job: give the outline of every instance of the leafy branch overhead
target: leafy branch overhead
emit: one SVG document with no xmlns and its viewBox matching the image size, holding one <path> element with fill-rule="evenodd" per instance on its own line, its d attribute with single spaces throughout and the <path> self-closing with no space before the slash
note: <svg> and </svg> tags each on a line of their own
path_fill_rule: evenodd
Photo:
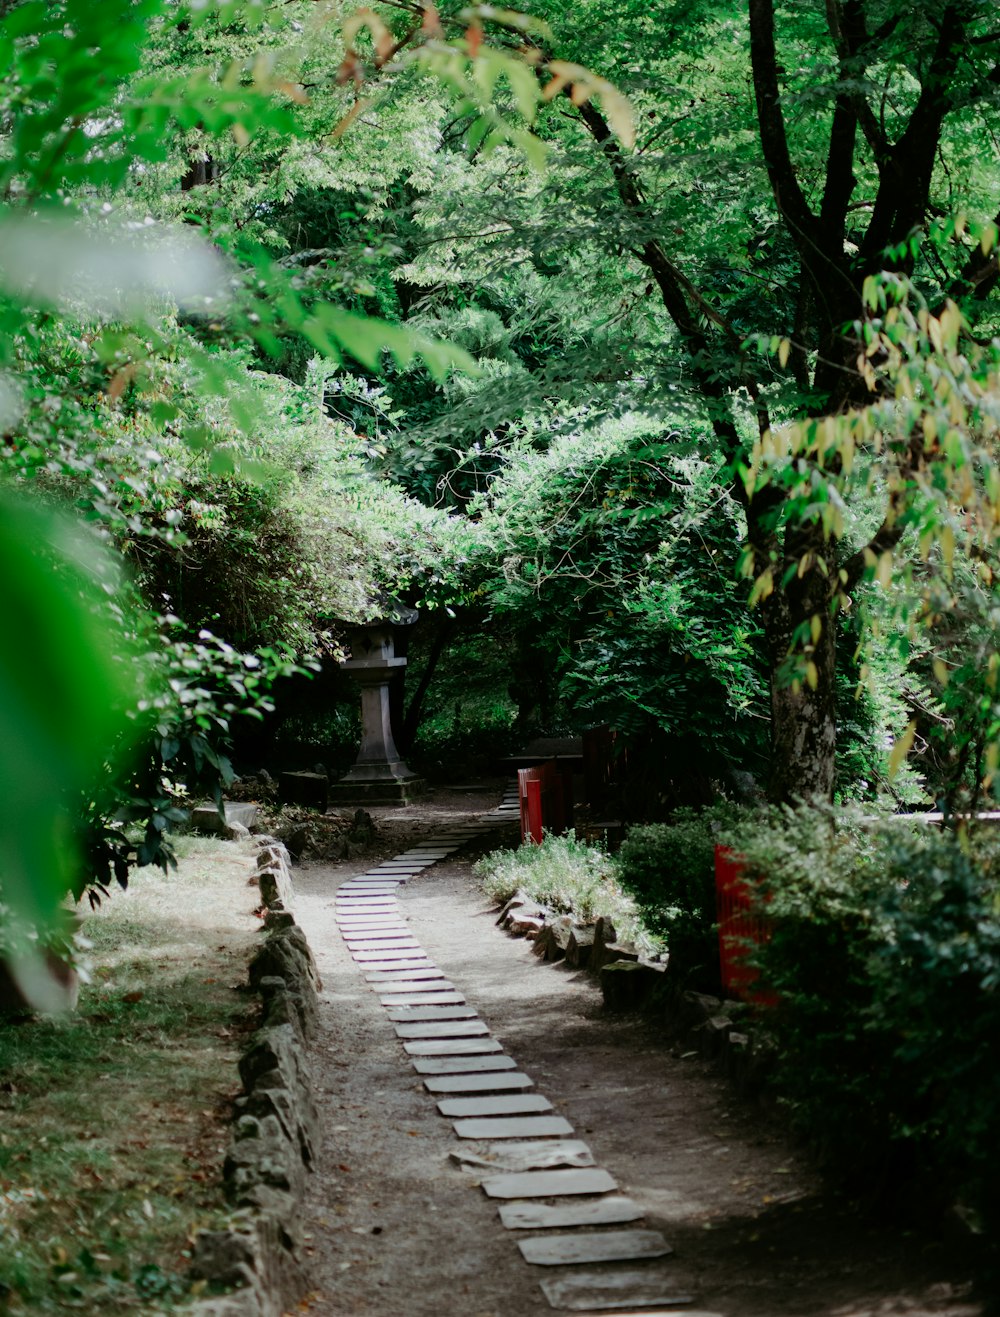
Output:
<svg viewBox="0 0 1000 1317">
<path fill-rule="evenodd" d="M 484 4 L 463 9 L 454 17 L 441 15 L 436 6 L 400 3 L 397 7 L 414 15 L 414 24 L 397 38 L 372 8 L 359 9 L 343 25 L 346 54 L 337 73 L 340 83 L 352 82 L 359 93 L 376 73 L 398 73 L 411 63 L 440 79 L 456 93 L 459 109 L 473 116 L 465 137 L 471 150 L 491 150 L 506 142 L 524 151 L 537 168 L 545 167 L 546 151 L 543 140 L 532 131 L 539 108 L 564 92 L 577 108 L 598 96 L 609 124 L 623 146 L 630 149 L 635 143 L 635 128 L 630 104 L 611 82 L 579 64 L 547 56 L 544 51 L 553 38 L 549 24 L 532 16 Z M 499 89 L 505 83 L 518 115 L 527 127 L 521 127 L 497 100 Z M 333 131 L 339 137 L 371 101 L 358 101 Z M 365 31 L 373 49 L 369 60 L 358 49 L 357 37 Z M 486 40 L 485 26 L 498 30 L 501 40 Z M 514 48 L 505 39 L 512 35 L 522 38 Z M 458 30 L 458 35 L 449 39 L 447 30 Z"/>
</svg>

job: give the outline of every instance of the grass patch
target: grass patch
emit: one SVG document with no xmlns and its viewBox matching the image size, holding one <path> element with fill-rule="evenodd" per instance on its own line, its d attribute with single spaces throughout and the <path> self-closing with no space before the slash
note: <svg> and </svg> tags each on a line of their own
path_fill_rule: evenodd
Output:
<svg viewBox="0 0 1000 1317">
<path fill-rule="evenodd" d="M 487 897 L 502 905 L 520 889 L 539 904 L 555 911 L 572 914 L 584 922 L 603 917 L 611 920 L 619 937 L 633 942 L 646 954 L 658 953 L 665 945 L 642 924 L 635 902 L 620 886 L 616 861 L 602 849 L 579 841 L 572 833 L 562 836 L 547 835 L 541 844 L 527 843 L 512 851 L 502 850 L 486 855 L 475 864 L 474 870 Z"/>
<path fill-rule="evenodd" d="M 249 1026 L 249 1000 L 241 991 L 259 923 L 252 913 L 257 893 L 246 884 L 251 865 L 234 846 L 219 841 L 182 838 L 180 870 L 167 876 L 152 870 L 138 871 L 129 887 L 85 919 L 83 932 L 92 941 L 92 982 L 82 987 L 78 1011 L 59 1018 L 0 1024 L 0 1314 L 149 1314 L 173 1312 L 191 1298 L 187 1270 L 193 1232 L 226 1215 L 220 1177 L 241 1037 Z"/>
</svg>

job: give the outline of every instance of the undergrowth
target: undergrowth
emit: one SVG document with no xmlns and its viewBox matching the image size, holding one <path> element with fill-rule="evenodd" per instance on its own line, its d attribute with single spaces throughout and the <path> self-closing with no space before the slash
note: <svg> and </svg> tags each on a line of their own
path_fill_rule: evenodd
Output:
<svg viewBox="0 0 1000 1317">
<path fill-rule="evenodd" d="M 502 850 L 483 857 L 473 867 L 484 891 L 496 904 L 505 904 L 518 890 L 555 912 L 572 914 L 584 922 L 602 917 L 610 919 L 618 937 L 632 941 L 646 953 L 662 950 L 662 943 L 643 925 L 634 901 L 620 886 L 616 861 L 602 849 L 583 843 L 571 833 L 563 836 L 548 835 L 541 844 L 527 843 L 512 851 Z"/>
<path fill-rule="evenodd" d="M 247 861 L 222 842 L 183 838 L 180 870 L 167 876 L 152 868 L 137 871 L 126 893 L 117 893 L 84 923 L 91 945 L 92 981 L 82 987 L 78 1009 L 57 1018 L 0 1022 L 0 1311 L 1 1314 L 163 1314 L 188 1305 L 192 1289 L 188 1273 L 192 1234 L 225 1213 L 220 1174 L 241 1032 L 246 1028 L 246 1000 L 239 991 L 258 922 L 251 915 L 255 894 L 246 886 Z"/>
</svg>

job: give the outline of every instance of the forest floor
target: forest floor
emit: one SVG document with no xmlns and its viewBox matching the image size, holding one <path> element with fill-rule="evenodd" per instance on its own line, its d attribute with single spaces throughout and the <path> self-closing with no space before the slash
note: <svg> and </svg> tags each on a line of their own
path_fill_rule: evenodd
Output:
<svg viewBox="0 0 1000 1317">
<path fill-rule="evenodd" d="M 690 1311 L 740 1317 L 977 1317 L 960 1240 L 930 1237 L 875 1223 L 824 1190 L 802 1152 L 790 1143 L 775 1114 L 742 1102 L 706 1062 L 676 1055 L 661 1028 L 642 1018 L 605 1017 L 596 981 L 584 973 L 537 961 L 528 943 L 501 934 L 471 872 L 471 861 L 484 850 L 517 843 L 516 825 L 502 820 L 498 833 L 427 869 L 398 890 L 399 907 L 417 940 L 596 1157 L 645 1213 L 644 1227 L 662 1230 L 675 1255 L 652 1265 L 694 1299 Z M 459 1140 L 414 1071 L 372 987 L 346 950 L 333 915 L 336 888 L 367 866 L 357 860 L 296 868 L 297 916 L 313 947 L 323 980 L 322 1023 L 313 1061 L 326 1145 L 304 1218 L 314 1289 L 306 1308 L 319 1317 L 518 1317 L 552 1312 L 538 1282 L 566 1269 L 526 1264 L 479 1184 L 479 1174 L 455 1163 Z M 407 808 L 372 810 L 380 833 L 371 857 L 383 858 L 498 804 L 500 792 L 480 797 L 440 791 Z"/>
</svg>

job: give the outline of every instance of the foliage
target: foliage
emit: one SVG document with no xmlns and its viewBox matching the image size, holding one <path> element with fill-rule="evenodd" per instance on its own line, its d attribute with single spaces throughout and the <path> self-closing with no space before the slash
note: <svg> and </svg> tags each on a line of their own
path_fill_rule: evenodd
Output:
<svg viewBox="0 0 1000 1317">
<path fill-rule="evenodd" d="M 998 1204 L 989 1153 L 1000 1127 L 991 1042 L 1000 1024 L 1000 849 L 990 831 L 942 833 L 928 825 L 852 813 L 801 808 L 746 821 L 729 839 L 740 848 L 758 885 L 771 937 L 757 952 L 763 982 L 779 999 L 760 1019 L 776 1047 L 775 1085 L 794 1125 L 817 1146 L 828 1168 L 867 1196 L 912 1198 L 916 1188 L 930 1209 L 957 1199 L 990 1231 L 996 1228 Z"/>
<path fill-rule="evenodd" d="M 255 131 L 278 141 L 296 137 L 295 88 L 257 65 L 248 80 L 237 64 L 217 73 L 189 65 L 176 79 L 148 74 L 142 62 L 151 49 L 203 24 L 236 27 L 244 37 L 264 19 L 263 7 L 174 5 L 162 0 L 118 0 L 97 9 L 75 0 L 5 6 L 0 16 L 0 49 L 8 72 L 1 105 L 0 414 L 6 475 L 76 505 L 124 553 L 132 549 L 154 597 L 163 585 L 150 565 L 191 548 L 185 518 L 197 532 L 239 493 L 222 478 L 247 472 L 217 441 L 252 435 L 263 415 L 237 344 L 265 354 L 279 350 L 281 334 L 294 333 L 336 362 L 348 351 L 366 367 L 378 370 L 385 352 L 403 369 L 419 356 L 437 379 L 471 359 L 414 332 L 314 298 L 252 238 L 220 225 L 204 242 L 194 229 L 157 223 L 156 180 L 167 160 L 190 150 L 192 133 L 247 142 Z M 65 596 L 82 587 L 62 564 L 63 583 L 43 583 L 37 597 L 46 623 L 30 629 L 45 658 L 12 662 L 3 702 L 10 705 L 9 770 L 10 873 L 4 877 L 4 900 L 42 921 L 65 889 L 125 880 L 129 861 L 168 863 L 165 829 L 178 819 L 176 774 L 185 772 L 192 790 L 210 775 L 215 795 L 227 769 L 214 740 L 238 707 L 258 705 L 262 674 L 291 666 L 273 652 L 243 660 L 224 644 L 213 656 L 206 645 L 158 644 L 136 658 L 137 689 L 132 690 L 126 642 L 144 629 L 125 598 L 105 605 L 103 623 Z M 247 639 L 301 642 L 309 625 L 303 617 L 246 617 L 272 606 L 244 599 L 244 614 L 232 623 Z M 30 513 L 10 512 L 3 567 L 29 591 L 33 580 Z M 66 825 L 44 815 L 63 788 L 83 794 L 87 833 L 80 877 Z M 145 743 L 136 767 L 115 721 L 127 713 Z M 125 679 L 111 695 L 112 673 L 97 657 L 105 645 L 117 654 Z M 254 536 L 264 557 L 256 586 L 282 554 L 264 542 L 257 525 Z M 34 523 L 58 559 L 64 533 Z M 22 623 L 25 600 L 13 599 L 10 615 Z M 245 546 L 231 534 L 228 563 Z M 37 840 L 14 844 L 23 825 Z M 17 705 L 38 713 L 33 730 Z M 127 831 L 135 823 L 146 829 L 139 843 Z M 153 605 L 169 619 L 169 604 L 155 596 Z M 29 884 L 46 875 L 35 897 Z"/>
<path fill-rule="evenodd" d="M 432 683 L 410 756 L 415 764 L 428 763 L 438 773 L 445 769 L 451 780 L 459 780 L 459 773 L 473 777 L 489 771 L 499 756 L 515 753 L 518 747 L 514 705 L 505 687 L 509 677 L 509 650 L 494 633 L 486 644 L 476 635 L 455 640 L 438 666 L 439 677 Z M 417 676 L 421 655 L 411 653 L 409 659 Z"/>
<path fill-rule="evenodd" d="M 921 657 L 915 672 L 935 690 L 930 703 L 940 711 L 936 730 L 950 738 L 952 763 L 939 783 L 940 793 L 954 805 L 969 788 L 972 802 L 991 783 L 997 757 L 997 596 L 994 572 L 1000 488 L 996 458 L 997 394 L 1000 342 L 980 345 L 962 338 L 970 329 L 954 302 L 934 316 L 909 278 L 891 273 L 868 281 L 865 291 L 868 316 L 854 327 L 866 350 L 858 356 L 874 400 L 834 418 L 796 422 L 756 443 L 748 481 L 757 491 L 780 486 L 785 492 L 786 512 L 801 525 L 819 526 L 834 545 L 847 535 L 853 505 L 879 509 L 880 535 L 864 553 L 865 574 L 888 593 L 888 600 L 869 607 L 879 621 L 872 648 L 886 641 L 906 660 Z M 787 669 L 794 685 L 819 679 L 808 653 L 817 621 L 801 623 Z M 830 610 L 851 610 L 858 575 L 842 568 Z M 915 736 L 916 718 L 897 741 L 901 751 L 890 758 L 889 777 L 893 777 Z M 777 585 L 770 566 L 755 580 L 754 595 L 764 600 Z M 811 548 L 785 575 L 809 570 Z M 948 694 L 952 673 L 959 676 L 960 687 Z"/>
<path fill-rule="evenodd" d="M 657 945 L 638 919 L 635 905 L 619 883 L 616 863 L 603 850 L 580 841 L 571 833 L 563 836 L 547 835 L 540 844 L 526 843 L 514 851 L 498 851 L 484 857 L 473 867 L 487 896 L 499 905 L 505 903 L 519 890 L 540 904 L 555 911 L 572 914 L 584 922 L 603 916 L 610 919 L 618 935 L 636 940 L 648 951 Z"/>
<path fill-rule="evenodd" d="M 631 827 L 617 857 L 620 883 L 635 901 L 645 927 L 665 942 L 669 953 L 668 974 L 678 982 L 714 988 L 718 978 L 718 944 L 716 934 L 716 900 L 713 850 L 723 828 L 731 824 L 741 813 L 730 805 L 719 805 L 700 811 L 688 808 L 676 809 L 669 823 Z"/>
<path fill-rule="evenodd" d="M 222 1227 L 228 1218 L 218 1167 L 228 1135 L 229 1092 L 246 1015 L 246 998 L 232 987 L 241 978 L 256 935 L 245 860 L 217 842 L 188 839 L 179 870 L 167 878 L 150 868 L 137 875 L 128 902 L 111 902 L 84 920 L 91 979 L 82 986 L 78 1011 L 0 1029 L 1 1101 L 4 1134 L 0 1150 L 0 1284 L 5 1308 L 49 1317 L 70 1310 L 88 1314 L 179 1311 L 190 1303 L 190 1241 L 196 1229 Z"/>
<path fill-rule="evenodd" d="M 7 642 L 0 653 L 0 841 L 4 853 L 0 900 L 30 926 L 49 924 L 67 889 L 73 884 L 80 860 L 70 828 L 70 805 L 100 771 L 102 748 L 117 735 L 126 745 L 130 737 L 125 711 L 136 697 L 133 651 L 126 636 L 114 636 L 107 625 L 107 591 L 113 590 L 114 566 L 92 539 L 66 520 L 4 494 L 0 500 L 0 606 L 7 628 Z M 28 944 L 22 944 L 20 975 L 37 978 L 40 967 Z"/>
<path fill-rule="evenodd" d="M 739 544 L 723 536 L 719 567 L 741 564 L 755 584 L 756 615 L 743 632 L 756 636 L 771 697 L 773 790 L 780 796 L 835 787 L 838 669 L 860 640 L 844 608 L 859 603 L 867 579 L 896 571 L 905 579 L 916 545 L 900 532 L 918 519 L 934 538 L 963 515 L 962 468 L 937 439 L 908 444 L 908 417 L 949 408 L 970 423 L 991 404 L 969 325 L 986 345 L 995 325 L 995 191 L 980 148 L 996 130 L 996 35 L 987 4 L 949 5 L 943 23 L 923 5 L 859 3 L 751 7 L 677 0 L 653 21 L 641 6 L 592 0 L 575 6 L 540 5 L 552 32 L 532 35 L 538 47 L 614 73 L 636 107 L 636 150 L 623 149 L 594 101 L 556 98 L 536 119 L 550 156 L 547 174 L 534 174 L 508 149 L 469 153 L 463 123 L 440 126 L 408 178 L 365 198 L 365 218 L 386 240 L 372 258 L 409 320 L 453 326 L 488 357 L 487 380 L 429 391 L 395 379 L 385 467 L 425 498 L 461 502 L 508 477 L 503 454 L 522 439 L 541 450 L 567 411 L 597 416 L 658 415 L 671 449 L 700 458 L 745 517 Z M 373 149 L 377 125 L 360 115 L 344 138 L 345 150 Z M 597 655 L 601 676 L 614 674 L 617 656 L 604 647 Z M 895 292 L 910 287 L 912 334 Z M 544 647 L 554 660 L 562 647 L 558 634 Z M 789 453 L 788 427 L 806 437 Z M 654 518 L 664 512 L 655 493 L 646 508 Z M 899 704 L 885 712 L 895 732 Z M 884 443 L 875 413 L 888 417 Z M 709 640 L 731 628 L 707 625 Z"/>
<path fill-rule="evenodd" d="M 562 417 L 559 432 L 541 453 L 522 440 L 503 455 L 501 469 L 472 508 L 482 510 L 482 539 L 474 565 L 489 572 L 485 588 L 496 620 L 544 640 L 554 681 L 575 719 L 633 729 L 653 722 L 663 733 L 694 736 L 712 745 L 720 761 L 752 762 L 761 755 L 763 666 L 758 637 L 747 622 L 740 586 L 718 563 L 740 541 L 739 509 L 716 488 L 718 472 L 675 436 L 664 437 L 657 419 L 636 414 L 600 425 L 585 414 Z"/>
<path fill-rule="evenodd" d="M 222 808 L 222 791 L 232 778 L 232 768 L 223 750 L 234 716 L 261 717 L 273 708 L 268 694 L 275 680 L 304 671 L 285 650 L 264 649 L 253 655 L 243 654 L 204 630 L 195 641 L 171 626 L 171 618 L 159 629 L 149 628 L 145 641 L 151 648 L 137 656 L 150 681 L 145 697 L 129 713 L 129 741 L 110 748 L 102 768 L 83 797 L 79 830 L 83 837 L 84 861 L 70 886 L 76 899 L 86 891 L 94 905 L 113 885 L 128 886 L 130 867 L 154 865 L 165 871 L 175 864 L 171 833 L 187 820 L 191 799 L 209 798 Z"/>
</svg>

